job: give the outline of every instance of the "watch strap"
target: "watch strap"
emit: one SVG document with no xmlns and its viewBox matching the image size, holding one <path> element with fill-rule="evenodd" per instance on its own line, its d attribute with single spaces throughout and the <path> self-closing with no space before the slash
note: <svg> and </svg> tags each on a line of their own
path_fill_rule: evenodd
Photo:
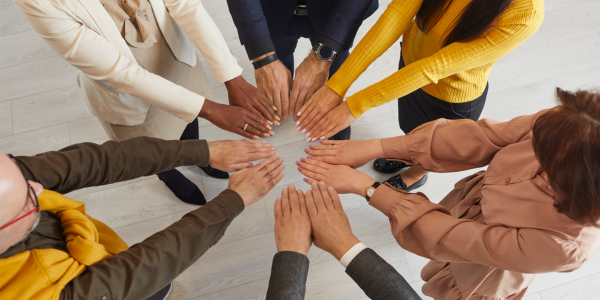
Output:
<svg viewBox="0 0 600 300">
<path fill-rule="evenodd" d="M 278 57 L 276 53 L 275 53 L 271 55 L 258 61 L 252 63 L 254 67 L 255 70 L 265 66 L 269 64 L 278 60 Z"/>
</svg>

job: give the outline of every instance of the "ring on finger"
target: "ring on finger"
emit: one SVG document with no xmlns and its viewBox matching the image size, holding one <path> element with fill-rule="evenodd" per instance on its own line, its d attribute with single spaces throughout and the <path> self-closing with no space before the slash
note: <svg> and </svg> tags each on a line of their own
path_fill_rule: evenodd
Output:
<svg viewBox="0 0 600 300">
<path fill-rule="evenodd" d="M 246 123 L 243 129 L 245 132 L 248 126 L 248 124 Z"/>
</svg>

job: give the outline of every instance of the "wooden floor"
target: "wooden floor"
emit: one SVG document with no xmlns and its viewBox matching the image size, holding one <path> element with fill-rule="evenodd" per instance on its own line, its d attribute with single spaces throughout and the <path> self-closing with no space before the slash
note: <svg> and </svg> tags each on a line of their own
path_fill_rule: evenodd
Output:
<svg viewBox="0 0 600 300">
<path fill-rule="evenodd" d="M 56 56 L 30 28 L 10 0 L 0 0 L 0 152 L 22 155 L 31 155 L 87 141 L 100 143 L 108 139 L 98 121 L 90 112 L 84 102 L 82 91 L 76 87 L 75 69 Z M 554 105 L 554 88 L 574 89 L 600 86 L 600 0 L 546 0 L 545 20 L 540 30 L 517 49 L 502 59 L 494 66 L 490 79 L 490 92 L 482 117 L 506 121 L 518 115 L 530 114 Z M 270 194 L 246 210 L 234 221 L 222 240 L 175 280 L 173 292 L 169 299 L 265 299 L 272 257 L 275 253 L 273 205 L 282 188 L 291 182 L 301 189 L 307 188 L 293 162 L 304 156 L 303 149 L 307 147 L 304 136 L 296 131 L 293 122 L 289 121 L 275 130 L 277 135 L 265 141 L 278 146 L 278 155 L 285 159 L 284 179 Z M 114 228 L 130 244 L 139 242 L 153 233 L 164 228 L 195 207 L 178 201 L 154 175 L 123 183 L 80 190 L 69 194 L 72 198 L 85 202 L 90 214 Z M 343 196 L 343 203 L 356 236 L 392 264 L 418 292 L 421 288 L 420 271 L 427 260 L 401 249 L 391 235 L 387 218 L 359 197 Z M 526 300 L 583 300 L 600 299 L 600 255 L 596 255 L 585 266 L 572 273 L 553 273 L 538 275 L 528 291 Z M 344 272 L 344 268 L 331 256 L 314 247 L 308 252 L 311 263 L 307 286 L 306 299 L 366 299 L 365 295 Z M 397 109 L 395 101 L 366 112 L 352 127 L 352 139 L 380 138 L 401 135 L 397 121 Z M 224 0 L 204 2 L 244 69 L 244 77 L 254 84 L 253 70 L 238 39 L 236 31 Z M 375 62 L 353 86 L 349 95 L 393 73 L 397 67 L 400 47 L 396 45 Z M 421 191 L 434 201 L 439 201 L 459 179 L 476 171 L 432 175 Z M 227 186 L 227 181 L 209 178 L 196 167 L 182 169 L 185 175 L 196 183 L 210 200 Z M 223 131 L 203 120 L 201 124 L 201 138 L 210 140 L 239 138 Z M 216 79 L 203 60 L 217 101 L 227 103 L 226 90 Z M 359 32 L 356 42 L 369 30 L 391 0 L 383 0 L 379 11 L 365 22 Z M 307 55 L 310 46 L 307 40 L 302 40 L 296 52 L 297 63 Z M 361 169 L 380 180 L 387 178 L 375 173 L 369 165 Z"/>
</svg>

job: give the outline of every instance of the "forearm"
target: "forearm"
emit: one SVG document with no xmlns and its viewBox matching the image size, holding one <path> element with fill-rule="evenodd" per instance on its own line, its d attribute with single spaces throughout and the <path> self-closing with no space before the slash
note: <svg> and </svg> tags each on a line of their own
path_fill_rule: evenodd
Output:
<svg viewBox="0 0 600 300">
<path fill-rule="evenodd" d="M 328 82 L 327 85 L 342 97 L 345 97 L 346 93 L 350 87 L 367 68 L 374 61 L 386 51 L 389 47 L 395 43 L 406 30 L 412 19 L 416 14 L 421 4 L 421 0 L 417 1 L 404 1 L 396 0 L 391 3 L 383 14 L 376 23 L 359 43 L 348 58 L 341 67 Z"/>
<path fill-rule="evenodd" d="M 358 254 L 350 263 L 346 269 L 346 273 L 354 280 L 370 299 L 381 300 L 419 300 L 421 299 L 408 283 L 395 269 L 372 250 L 367 248 Z"/>
<path fill-rule="evenodd" d="M 349 49 L 355 37 L 355 36 L 365 17 L 369 8 L 372 4 L 377 5 L 377 1 L 375 3 L 371 0 L 348 0 L 346 1 L 338 1 L 333 11 L 324 27 L 320 36 L 316 42 L 319 43 L 325 44 L 338 53 Z"/>
<path fill-rule="evenodd" d="M 263 12 L 260 0 L 226 0 L 235 25 L 237 29 L 241 44 L 245 46 L 249 59 L 252 60 L 260 56 L 276 50 L 270 38 L 270 34 L 267 22 Z"/>
<path fill-rule="evenodd" d="M 61 300 L 98 299 L 106 294 L 111 295 L 111 299 L 127 299 L 138 300 L 147 298 L 171 282 L 181 273 L 198 259 L 212 246 L 218 242 L 233 219 L 243 211 L 244 203 L 237 193 L 231 190 L 226 190 L 210 202 L 201 208 L 186 214 L 182 219 L 165 229 L 153 235 L 142 242 L 133 246 L 129 249 L 103 261 L 87 268 L 85 272 L 71 281 L 61 293 Z"/>
<path fill-rule="evenodd" d="M 205 166 L 209 164 L 210 156 L 207 142 L 203 140 L 169 141 L 147 137 L 139 137 L 121 142 L 110 141 L 100 145 L 89 143 L 76 144 L 59 150 L 28 157 L 22 156 L 17 158 L 22 163 L 25 176 L 29 179 L 40 183 L 47 189 L 65 193 L 85 187 L 103 185 L 151 175 L 183 165 L 200 165 Z"/>
<path fill-rule="evenodd" d="M 278 253 L 274 256 L 266 299 L 269 300 L 303 300 L 305 295 L 306 282 L 309 268 L 309 260 L 305 255 L 295 252 L 283 251 Z"/>
</svg>

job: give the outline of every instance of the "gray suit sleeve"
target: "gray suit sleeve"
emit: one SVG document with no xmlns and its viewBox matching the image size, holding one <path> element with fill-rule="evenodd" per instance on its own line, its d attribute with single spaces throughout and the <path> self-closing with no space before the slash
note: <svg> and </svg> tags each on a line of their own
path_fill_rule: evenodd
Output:
<svg viewBox="0 0 600 300">
<path fill-rule="evenodd" d="M 355 281 L 370 299 L 381 300 L 421 300 L 420 296 L 414 291 L 402 276 L 389 264 L 371 249 L 367 248 L 358 254 L 350 263 L 346 269 L 346 273 Z"/>
<path fill-rule="evenodd" d="M 278 253 L 274 256 L 268 290 L 266 300 L 303 300 L 305 295 L 305 289 L 309 266 L 309 260 L 305 255 L 295 252 L 283 251 Z"/>
</svg>

